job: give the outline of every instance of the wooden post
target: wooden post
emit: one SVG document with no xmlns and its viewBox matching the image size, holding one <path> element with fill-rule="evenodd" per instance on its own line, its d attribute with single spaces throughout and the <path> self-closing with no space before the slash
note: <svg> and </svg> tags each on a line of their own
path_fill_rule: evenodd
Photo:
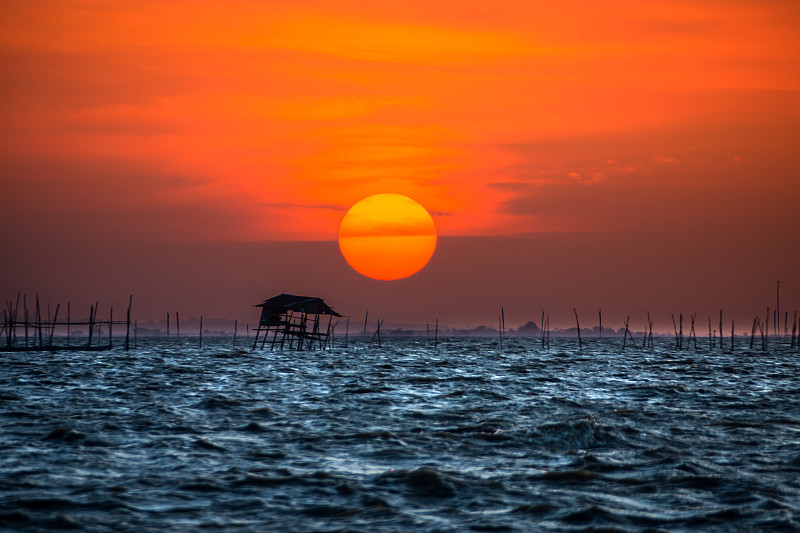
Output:
<svg viewBox="0 0 800 533">
<path fill-rule="evenodd" d="M 505 333 L 504 326 L 504 310 L 502 306 L 501 307 L 501 350 L 502 348 Z"/>
<path fill-rule="evenodd" d="M 776 312 L 775 316 L 776 320 L 774 320 L 774 328 L 775 336 L 777 337 L 779 333 L 780 304 L 780 282 L 781 281 L 777 280 L 776 285 Z"/>
<path fill-rule="evenodd" d="M 708 337 L 710 348 L 710 352 L 714 347 L 712 341 L 712 330 L 710 316 L 708 319 Z M 755 327 L 755 321 L 754 323 L 754 329 Z"/>
<path fill-rule="evenodd" d="M 202 350 L 203 342 L 203 317 L 201 314 L 200 317 L 199 338 L 199 346 Z"/>
<path fill-rule="evenodd" d="M 57 322 L 57 318 L 60 306 L 60 302 L 56 307 L 53 319 L 52 328 L 50 333 L 50 337 L 49 344 L 51 347 L 53 344 L 53 339 L 55 328 L 55 326 Z"/>
<path fill-rule="evenodd" d="M 573 307 L 574 314 L 575 314 L 577 330 L 578 337 L 579 343 L 579 351 L 583 352 L 582 351 L 582 343 L 580 330 L 580 326 L 578 317 L 577 312 L 575 307 Z"/>
<path fill-rule="evenodd" d="M 368 316 L 368 309 L 365 314 L 365 318 L 363 336 L 364 341 L 366 338 L 366 332 Z"/>
<path fill-rule="evenodd" d="M 170 323 L 169 312 L 167 312 L 166 315 L 166 336 L 169 337 L 170 335 Z"/>
<path fill-rule="evenodd" d="M 39 342 L 39 346 L 43 345 L 42 344 L 41 325 L 41 317 L 39 301 L 38 292 L 36 295 L 36 331 L 38 332 Z"/>
<path fill-rule="evenodd" d="M 547 323 L 547 345 L 548 351 L 550 348 L 550 331 L 549 320 L 549 316 L 548 314 L 546 319 Z"/>
<path fill-rule="evenodd" d="M 731 344 L 730 353 L 733 354 L 734 352 L 735 333 L 735 329 L 734 324 L 735 326 L 735 321 L 736 320 L 732 319 L 731 334 Z"/>
<path fill-rule="evenodd" d="M 720 349 L 721 352 L 724 351 L 723 342 L 723 311 L 721 308 L 720 310 L 719 329 L 720 335 L 719 339 Z"/>
<path fill-rule="evenodd" d="M 47 303 L 47 319 L 45 323 L 46 324 L 45 329 L 48 329 L 51 323 L 50 322 L 51 318 L 50 309 L 50 305 L 48 301 Z M 48 335 L 47 337 L 49 341 L 50 340 L 50 336 Z"/>
<path fill-rule="evenodd" d="M 383 322 L 383 320 L 377 320 L 377 327 L 376 331 L 373 335 L 368 345 L 368 349 L 370 347 L 373 341 L 377 338 L 379 348 L 381 347 L 380 330 L 381 325 Z"/>
<path fill-rule="evenodd" d="M 438 346 L 438 318 L 437 316 L 435 323 L 435 330 L 434 345 L 434 349 L 437 350 Z"/>
<path fill-rule="evenodd" d="M 602 337 L 603 330 L 602 329 L 602 315 L 601 308 L 599 311 L 598 309 L 599 327 L 599 336 Z"/>
<path fill-rule="evenodd" d="M 29 343 L 29 338 L 28 321 L 29 319 L 28 310 L 26 302 L 26 297 L 24 294 L 23 299 L 24 308 L 25 332 L 25 344 L 26 348 L 28 347 Z"/>
<path fill-rule="evenodd" d="M 92 339 L 94 326 L 93 321 L 94 311 L 94 307 L 90 305 L 89 326 L 89 331 L 87 347 L 91 347 L 91 343 Z"/>
<path fill-rule="evenodd" d="M 630 318 L 629 315 L 626 319 L 625 324 L 625 329 L 623 345 L 623 350 L 625 350 L 627 337 L 630 336 L 632 342 L 634 346 L 634 348 L 638 349 L 638 347 L 635 342 L 635 340 L 629 328 L 629 320 Z"/>
<path fill-rule="evenodd" d="M 754 319 L 752 328 L 749 348 L 751 349 L 753 348 L 754 340 L 754 336 L 757 325 L 758 318 L 757 315 Z"/>
<path fill-rule="evenodd" d="M 179 312 L 176 312 L 176 329 L 177 337 L 180 338 L 180 329 Z"/>
<path fill-rule="evenodd" d="M 238 328 L 238 320 L 239 319 L 235 320 L 234 329 L 233 344 L 233 348 L 236 349 L 236 340 Z"/>
<path fill-rule="evenodd" d="M 113 346 L 112 334 L 113 314 L 113 307 L 110 308 L 109 329 L 109 347 Z"/>
<path fill-rule="evenodd" d="M 71 314 L 70 303 L 68 300 L 67 321 L 67 329 L 66 342 L 67 346 L 69 346 L 70 340 L 70 330 Z"/>
<path fill-rule="evenodd" d="M 500 340 L 500 349 L 504 348 L 503 347 L 503 339 L 502 318 L 502 306 L 501 309 L 501 315 L 498 316 L 498 328 Z"/>
<path fill-rule="evenodd" d="M 768 346 L 768 342 L 769 320 L 769 307 L 767 307 L 766 310 L 766 315 L 764 332 L 762 332 L 762 343 L 765 351 Z"/>
<path fill-rule="evenodd" d="M 683 339 L 682 323 L 683 319 L 682 313 L 680 313 L 679 316 L 679 325 L 680 329 L 679 334 L 679 349 L 683 349 L 682 341 Z"/>
<path fill-rule="evenodd" d="M 545 345 L 545 313 L 546 312 L 542 311 L 541 326 L 541 337 L 542 349 L 544 349 Z"/>
<path fill-rule="evenodd" d="M 674 313 L 671 313 L 675 338 L 675 349 L 678 349 L 679 345 L 677 328 L 674 316 Z"/>
<path fill-rule="evenodd" d="M 132 302 L 132 293 L 129 298 L 129 305 L 127 309 L 126 326 L 125 351 L 129 351 L 130 346 L 129 342 L 130 336 L 131 314 Z"/>
</svg>

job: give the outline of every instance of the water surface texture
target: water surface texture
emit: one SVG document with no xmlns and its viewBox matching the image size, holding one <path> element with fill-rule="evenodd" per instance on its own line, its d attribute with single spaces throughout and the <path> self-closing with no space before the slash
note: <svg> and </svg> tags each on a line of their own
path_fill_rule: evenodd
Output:
<svg viewBox="0 0 800 533">
<path fill-rule="evenodd" d="M 590 339 L 579 353 L 575 339 L 558 339 L 545 351 L 536 339 L 508 339 L 502 350 L 495 339 L 444 339 L 436 351 L 424 338 L 389 338 L 380 348 L 359 342 L 322 352 L 281 352 L 233 350 L 230 339 L 212 339 L 201 351 L 195 339 L 142 340 L 132 352 L 0 353 L 0 529 L 38 532 L 70 527 L 88 531 L 588 531 L 765 531 L 800 530 L 800 356 L 786 345 L 729 354 L 674 350 L 671 340 L 658 339 L 654 350 L 621 349 L 621 339 Z"/>
</svg>

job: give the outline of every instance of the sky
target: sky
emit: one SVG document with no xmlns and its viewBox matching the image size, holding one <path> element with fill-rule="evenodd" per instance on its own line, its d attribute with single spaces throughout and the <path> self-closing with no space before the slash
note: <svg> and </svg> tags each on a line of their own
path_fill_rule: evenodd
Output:
<svg viewBox="0 0 800 533">
<path fill-rule="evenodd" d="M 555 325 L 571 323 L 573 306 L 590 322 L 601 307 L 611 326 L 651 310 L 665 330 L 670 312 L 714 316 L 723 308 L 748 330 L 754 316 L 775 304 L 777 279 L 782 283 L 782 310 L 800 309 L 800 254 L 797 243 L 800 149 L 800 5 L 795 1 L 570 1 L 550 3 L 509 0 L 482 2 L 244 1 L 4 1 L 0 30 L 0 99 L 1 295 L 8 301 L 20 291 L 87 306 L 96 299 L 122 307 L 133 292 L 135 315 L 146 321 L 170 311 L 247 321 L 255 303 L 282 292 L 321 296 L 344 314 L 382 316 L 392 323 L 494 324 L 501 305 L 512 327 L 549 312 Z M 426 269 L 407 279 L 388 282 L 366 279 L 346 265 L 336 245 L 339 223 L 349 207 L 369 195 L 388 192 L 408 195 L 432 213 L 439 237 L 436 252 Z"/>
</svg>

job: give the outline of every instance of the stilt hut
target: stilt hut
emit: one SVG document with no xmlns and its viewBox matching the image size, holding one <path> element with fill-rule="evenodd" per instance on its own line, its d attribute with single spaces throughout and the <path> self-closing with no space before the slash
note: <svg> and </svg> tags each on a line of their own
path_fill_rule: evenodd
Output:
<svg viewBox="0 0 800 533">
<path fill-rule="evenodd" d="M 262 309 L 259 323 L 254 340 L 253 349 L 257 349 L 260 338 L 262 350 L 266 347 L 268 341 L 270 344 L 270 350 L 280 349 L 299 350 L 306 350 L 323 349 L 327 347 L 331 329 L 331 318 L 342 316 L 325 303 L 322 298 L 293 295 L 283 293 L 254 306 Z M 328 315 L 327 324 L 323 325 L 324 315 Z"/>
</svg>

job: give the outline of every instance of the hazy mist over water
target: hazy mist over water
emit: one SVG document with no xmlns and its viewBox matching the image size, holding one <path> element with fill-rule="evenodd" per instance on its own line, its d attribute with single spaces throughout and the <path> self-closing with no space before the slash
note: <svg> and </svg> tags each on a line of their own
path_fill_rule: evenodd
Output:
<svg viewBox="0 0 800 533">
<path fill-rule="evenodd" d="M 733 355 L 707 349 L 675 351 L 673 340 L 658 338 L 654 350 L 621 349 L 622 339 L 587 339 L 580 353 L 575 338 L 554 339 L 548 350 L 537 339 L 509 338 L 501 350 L 497 338 L 443 338 L 437 350 L 424 338 L 385 338 L 382 348 L 352 338 L 349 347 L 315 352 L 276 352 L 233 349 L 231 338 L 207 339 L 203 350 L 193 338 L 141 339 L 132 352 L 0 353 L 0 529 L 38 532 L 71 527 L 89 531 L 585 531 L 661 531 L 800 530 L 800 356 L 785 339 L 771 344 L 766 352 L 747 349 L 743 340 Z"/>
</svg>

